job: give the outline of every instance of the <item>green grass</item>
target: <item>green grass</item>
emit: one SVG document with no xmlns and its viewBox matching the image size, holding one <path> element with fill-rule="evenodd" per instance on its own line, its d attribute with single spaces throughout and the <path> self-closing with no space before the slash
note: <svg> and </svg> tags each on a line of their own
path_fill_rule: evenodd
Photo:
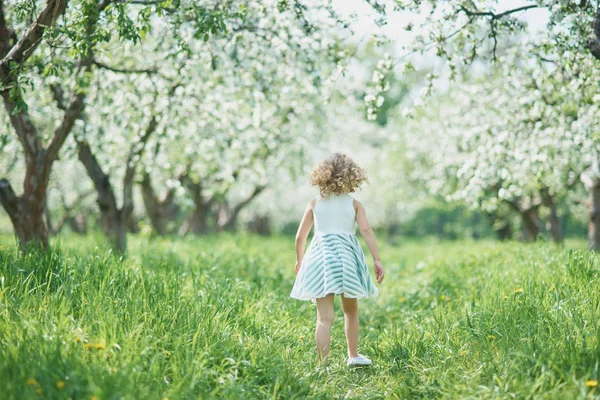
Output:
<svg viewBox="0 0 600 400">
<path fill-rule="evenodd" d="M 545 243 L 534 244 L 475 242 L 407 242 L 398 247 L 383 246 L 382 257 L 388 271 L 378 299 L 361 302 L 361 351 L 376 362 L 372 368 L 346 369 L 341 303 L 336 299 L 337 317 L 333 332 L 332 359 L 329 368 L 317 369 L 313 341 L 315 307 L 309 302 L 299 302 L 288 298 L 293 282 L 293 242 L 287 238 L 263 238 L 248 236 L 223 236 L 195 239 L 131 239 L 129 255 L 125 260 L 96 245 L 96 239 L 68 237 L 47 256 L 17 256 L 11 237 L 0 237 L 0 326 L 0 398 L 15 399 L 163 399 L 227 399 L 294 398 L 298 399 L 479 398 L 533 398 L 566 399 L 596 396 L 596 388 L 584 385 L 587 380 L 599 380 L 600 348 L 600 318 L 599 259 L 583 250 L 584 244 L 576 241 L 561 249 Z"/>
</svg>

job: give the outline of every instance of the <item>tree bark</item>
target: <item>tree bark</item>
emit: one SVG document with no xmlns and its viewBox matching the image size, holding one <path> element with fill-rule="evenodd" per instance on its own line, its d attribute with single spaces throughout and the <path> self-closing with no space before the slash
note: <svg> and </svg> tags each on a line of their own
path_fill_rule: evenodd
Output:
<svg viewBox="0 0 600 400">
<path fill-rule="evenodd" d="M 217 224 L 217 229 L 220 231 L 226 231 L 231 232 L 235 231 L 237 224 L 237 219 L 240 212 L 254 200 L 257 196 L 263 192 L 267 185 L 261 185 L 254 188 L 252 192 L 248 196 L 233 207 L 231 207 L 224 201 L 220 206 Z"/>
<path fill-rule="evenodd" d="M 13 225 L 15 233 L 22 251 L 26 252 L 27 248 L 31 246 L 40 247 L 45 250 L 48 246 L 48 232 L 44 220 L 44 200 L 35 196 L 36 193 L 27 195 L 17 196 L 9 183 L 6 179 L 0 179 L 0 202 L 9 216 Z"/>
<path fill-rule="evenodd" d="M 540 232 L 540 222 L 538 214 L 538 206 L 533 206 L 520 212 L 521 217 L 523 222 L 523 228 L 524 240 L 529 242 L 536 241 Z"/>
<path fill-rule="evenodd" d="M 215 197 L 206 199 L 202 192 L 203 192 L 203 187 L 201 183 L 192 180 L 189 175 L 189 169 L 179 177 L 180 182 L 187 190 L 191 196 L 195 206 L 193 211 L 183 224 L 179 231 L 179 235 L 183 236 L 187 234 L 200 235 L 206 235 L 209 231 L 208 221 L 211 209 L 215 201 Z"/>
<path fill-rule="evenodd" d="M 166 235 L 169 231 L 168 226 L 177 216 L 179 212 L 179 208 L 175 202 L 175 192 L 173 188 L 169 190 L 163 199 L 159 199 L 153 188 L 150 175 L 148 173 L 144 173 L 141 184 L 143 201 L 152 226 L 155 232 L 159 235 Z"/>
<path fill-rule="evenodd" d="M 600 250 L 600 178 L 596 176 L 595 177 L 591 177 L 586 174 L 582 174 L 581 178 L 589 194 L 588 229 L 588 237 L 589 249 L 595 251 Z M 595 170 L 597 170 L 597 164 Z"/>
<path fill-rule="evenodd" d="M 556 243 L 561 243 L 563 240 L 563 236 L 561 228 L 561 222 L 560 218 L 558 214 L 557 206 L 553 196 L 547 192 L 543 194 L 543 205 L 549 208 L 550 213 L 546 225 L 552 239 Z"/>
<path fill-rule="evenodd" d="M 97 195 L 97 202 L 100 212 L 100 222 L 104 233 L 112 242 L 116 246 L 117 250 L 124 252 L 126 249 L 126 240 L 125 231 L 126 219 L 122 220 L 126 213 L 119 210 L 113 188 L 110 181 L 110 177 L 104 173 L 98 161 L 92 152 L 88 143 L 80 141 L 78 144 L 78 157 L 84 166 L 90 178 L 93 182 Z"/>
<path fill-rule="evenodd" d="M 188 234 L 197 235 L 205 235 L 209 233 L 208 219 L 209 215 L 209 210 L 204 205 L 197 204 L 195 208 L 182 225 L 177 235 L 184 236 Z"/>
<path fill-rule="evenodd" d="M 114 189 L 110 182 L 110 177 L 103 170 L 87 142 L 78 141 L 78 157 L 85 167 L 88 175 L 92 179 L 98 197 L 97 202 L 99 206 L 101 217 L 101 225 L 105 234 L 113 243 L 118 251 L 123 252 L 127 250 L 126 234 L 130 225 L 134 209 L 133 198 L 133 187 L 137 164 L 133 159 L 141 155 L 149 138 L 155 131 L 157 127 L 157 120 L 152 117 L 144 133 L 139 137 L 139 141 L 132 144 L 126 162 L 126 168 L 123 183 L 123 203 L 121 208 L 118 207 Z"/>
<path fill-rule="evenodd" d="M 522 230 L 523 234 L 522 239 L 529 242 L 536 241 L 540 232 L 540 222 L 538 212 L 539 204 L 533 204 L 526 208 L 521 204 L 519 199 L 515 199 L 513 200 L 505 200 L 510 206 L 514 210 L 520 214 L 523 223 Z"/>
<path fill-rule="evenodd" d="M 508 240 L 512 238 L 512 229 L 509 222 L 507 218 L 505 217 L 498 216 L 497 212 L 486 212 L 486 216 L 489 222 L 497 237 L 500 241 L 504 241 Z"/>
</svg>

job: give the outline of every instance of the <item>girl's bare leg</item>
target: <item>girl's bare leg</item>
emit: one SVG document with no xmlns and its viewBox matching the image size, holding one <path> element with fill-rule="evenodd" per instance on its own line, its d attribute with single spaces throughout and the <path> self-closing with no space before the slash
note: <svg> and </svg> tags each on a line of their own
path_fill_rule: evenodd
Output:
<svg viewBox="0 0 600 400">
<path fill-rule="evenodd" d="M 317 305 L 316 343 L 318 356 L 321 362 L 328 356 L 330 348 L 331 339 L 330 334 L 334 319 L 334 294 L 330 294 L 322 298 L 316 299 Z"/>
<path fill-rule="evenodd" d="M 347 298 L 342 295 L 342 302 L 345 319 L 345 331 L 347 342 L 349 358 L 357 357 L 358 355 L 359 320 L 358 305 L 358 300 L 354 298 Z"/>
</svg>

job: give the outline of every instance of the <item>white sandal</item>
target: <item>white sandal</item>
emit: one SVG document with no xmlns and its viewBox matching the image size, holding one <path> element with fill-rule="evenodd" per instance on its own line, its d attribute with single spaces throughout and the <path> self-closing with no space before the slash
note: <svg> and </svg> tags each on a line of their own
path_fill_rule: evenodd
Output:
<svg viewBox="0 0 600 400">
<path fill-rule="evenodd" d="M 372 364 L 371 360 L 364 356 L 359 354 L 357 357 L 349 358 L 347 362 L 347 366 L 367 366 Z"/>
</svg>

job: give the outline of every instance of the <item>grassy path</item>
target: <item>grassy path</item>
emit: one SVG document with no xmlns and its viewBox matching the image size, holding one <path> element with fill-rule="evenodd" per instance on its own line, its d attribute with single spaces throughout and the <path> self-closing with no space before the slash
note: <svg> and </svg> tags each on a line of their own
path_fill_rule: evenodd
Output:
<svg viewBox="0 0 600 400">
<path fill-rule="evenodd" d="M 0 381 L 3 385 L 1 399 L 99 399 L 294 398 L 298 399 L 479 398 L 583 398 L 595 396 L 600 375 L 600 311 L 599 260 L 593 255 L 570 248 L 582 248 L 579 242 L 562 249 L 543 243 L 534 245 L 460 242 L 439 244 L 433 242 L 407 243 L 398 247 L 383 247 L 382 257 L 387 269 L 379 299 L 361 302 L 361 352 L 374 359 L 375 367 L 350 371 L 344 364 L 345 349 L 342 312 L 338 298 L 330 368 L 316 369 L 313 345 L 315 306 L 287 298 L 293 282 L 293 243 L 287 238 L 222 236 L 191 240 L 157 240 L 133 239 L 129 256 L 124 260 L 96 247 L 94 239 L 71 238 L 60 250 L 43 257 L 16 257 L 9 237 L 0 237 Z"/>
</svg>

